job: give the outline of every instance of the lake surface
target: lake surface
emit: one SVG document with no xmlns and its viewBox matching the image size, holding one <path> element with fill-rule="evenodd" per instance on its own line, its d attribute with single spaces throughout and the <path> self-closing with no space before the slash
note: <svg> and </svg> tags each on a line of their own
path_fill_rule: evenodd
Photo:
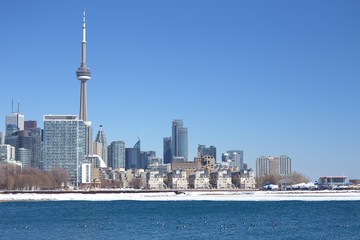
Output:
<svg viewBox="0 0 360 240">
<path fill-rule="evenodd" d="M 6 202 L 0 203 L 0 239 L 141 239 L 297 239 L 360 239 L 360 201 L 332 201 L 314 202 L 292 201 L 261 202 L 180 201 L 102 201 L 98 202 L 84 201 L 50 201 L 46 202 Z"/>
</svg>

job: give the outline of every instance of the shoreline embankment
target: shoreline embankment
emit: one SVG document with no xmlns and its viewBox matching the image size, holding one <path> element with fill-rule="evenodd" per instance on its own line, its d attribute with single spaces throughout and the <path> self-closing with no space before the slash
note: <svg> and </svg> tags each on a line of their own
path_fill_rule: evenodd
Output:
<svg viewBox="0 0 360 240">
<path fill-rule="evenodd" d="M 128 201 L 126 200 L 135 201 L 360 201 L 360 190 L 335 190 L 305 191 L 300 190 L 292 191 L 283 191 L 235 190 L 120 190 L 115 190 L 99 189 L 97 190 L 83 190 L 61 191 L 0 191 L 0 202 L 40 201 Z"/>
</svg>

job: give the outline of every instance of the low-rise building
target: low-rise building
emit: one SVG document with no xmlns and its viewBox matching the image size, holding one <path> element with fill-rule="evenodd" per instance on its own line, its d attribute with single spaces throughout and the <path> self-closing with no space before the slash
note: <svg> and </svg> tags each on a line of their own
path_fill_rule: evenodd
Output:
<svg viewBox="0 0 360 240">
<path fill-rule="evenodd" d="M 154 190 L 158 190 L 165 189 L 164 179 L 163 175 L 156 171 L 150 171 L 146 173 L 147 179 L 147 189 Z"/>
<path fill-rule="evenodd" d="M 125 173 L 125 180 L 126 178 L 129 185 L 128 187 L 131 187 L 137 189 L 141 188 L 145 188 L 147 187 L 146 172 L 143 170 L 145 169 L 127 169 Z"/>
<path fill-rule="evenodd" d="M 168 174 L 168 183 L 170 188 L 173 189 L 188 189 L 188 183 L 186 171 L 179 170 L 175 170 Z"/>
<path fill-rule="evenodd" d="M 207 189 L 211 188 L 209 177 L 206 171 L 202 170 L 194 171 L 196 172 L 190 175 L 189 176 L 189 188 L 194 189 Z"/>
<path fill-rule="evenodd" d="M 360 186 L 360 179 L 350 179 L 349 182 L 354 186 Z"/>
<path fill-rule="evenodd" d="M 157 171 L 161 174 L 168 174 L 166 173 L 171 172 L 171 164 L 161 164 L 156 163 L 148 165 L 148 170 L 151 171 Z"/>
<path fill-rule="evenodd" d="M 226 170 L 220 170 L 222 171 L 218 171 L 212 172 L 210 174 L 210 183 L 212 186 L 212 188 L 219 189 L 231 189 L 233 188 L 231 176 L 230 171 Z"/>
<path fill-rule="evenodd" d="M 251 169 L 243 169 L 239 171 L 232 172 L 231 175 L 232 182 L 236 188 L 243 189 L 255 189 L 255 184 L 256 184 L 254 175 L 254 171 L 250 168 Z"/>
<path fill-rule="evenodd" d="M 347 185 L 348 185 L 347 178 L 347 176 L 325 176 L 319 178 L 318 185 L 319 189 L 332 189 Z"/>
<path fill-rule="evenodd" d="M 180 170 L 182 171 L 186 171 L 187 175 L 189 175 L 193 173 L 197 170 L 201 168 L 201 163 L 199 162 L 186 162 L 182 160 L 173 160 L 171 164 L 171 170 L 174 171 Z"/>
<path fill-rule="evenodd" d="M 129 181 L 126 175 L 126 172 L 124 171 L 120 171 L 119 173 L 120 177 L 121 185 L 122 183 L 122 188 L 128 188 L 129 186 Z"/>
</svg>

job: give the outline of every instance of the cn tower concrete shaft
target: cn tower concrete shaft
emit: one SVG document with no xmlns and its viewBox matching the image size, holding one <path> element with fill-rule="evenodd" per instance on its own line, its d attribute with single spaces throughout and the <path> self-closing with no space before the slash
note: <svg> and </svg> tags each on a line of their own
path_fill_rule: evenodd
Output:
<svg viewBox="0 0 360 240">
<path fill-rule="evenodd" d="M 85 12 L 84 10 L 83 17 L 83 24 L 82 31 L 83 35 L 82 42 L 82 55 L 81 64 L 79 68 L 77 69 L 76 73 L 77 79 L 81 81 L 80 94 L 80 111 L 79 116 L 80 120 L 87 121 L 87 91 L 86 82 L 91 79 L 91 73 L 89 69 L 86 65 L 86 27 L 85 16 Z"/>
</svg>

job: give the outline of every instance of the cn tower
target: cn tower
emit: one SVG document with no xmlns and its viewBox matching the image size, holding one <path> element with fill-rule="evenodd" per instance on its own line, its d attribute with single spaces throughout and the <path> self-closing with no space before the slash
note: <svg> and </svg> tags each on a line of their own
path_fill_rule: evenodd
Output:
<svg viewBox="0 0 360 240">
<path fill-rule="evenodd" d="M 87 121 L 87 95 L 86 82 L 91 79 L 91 73 L 89 69 L 86 65 L 86 31 L 85 14 L 85 10 L 83 13 L 83 21 L 82 32 L 83 36 L 82 41 L 82 55 L 81 64 L 79 68 L 77 69 L 76 73 L 77 79 L 81 81 L 80 94 L 80 112 L 79 116 L 80 120 Z"/>
</svg>

